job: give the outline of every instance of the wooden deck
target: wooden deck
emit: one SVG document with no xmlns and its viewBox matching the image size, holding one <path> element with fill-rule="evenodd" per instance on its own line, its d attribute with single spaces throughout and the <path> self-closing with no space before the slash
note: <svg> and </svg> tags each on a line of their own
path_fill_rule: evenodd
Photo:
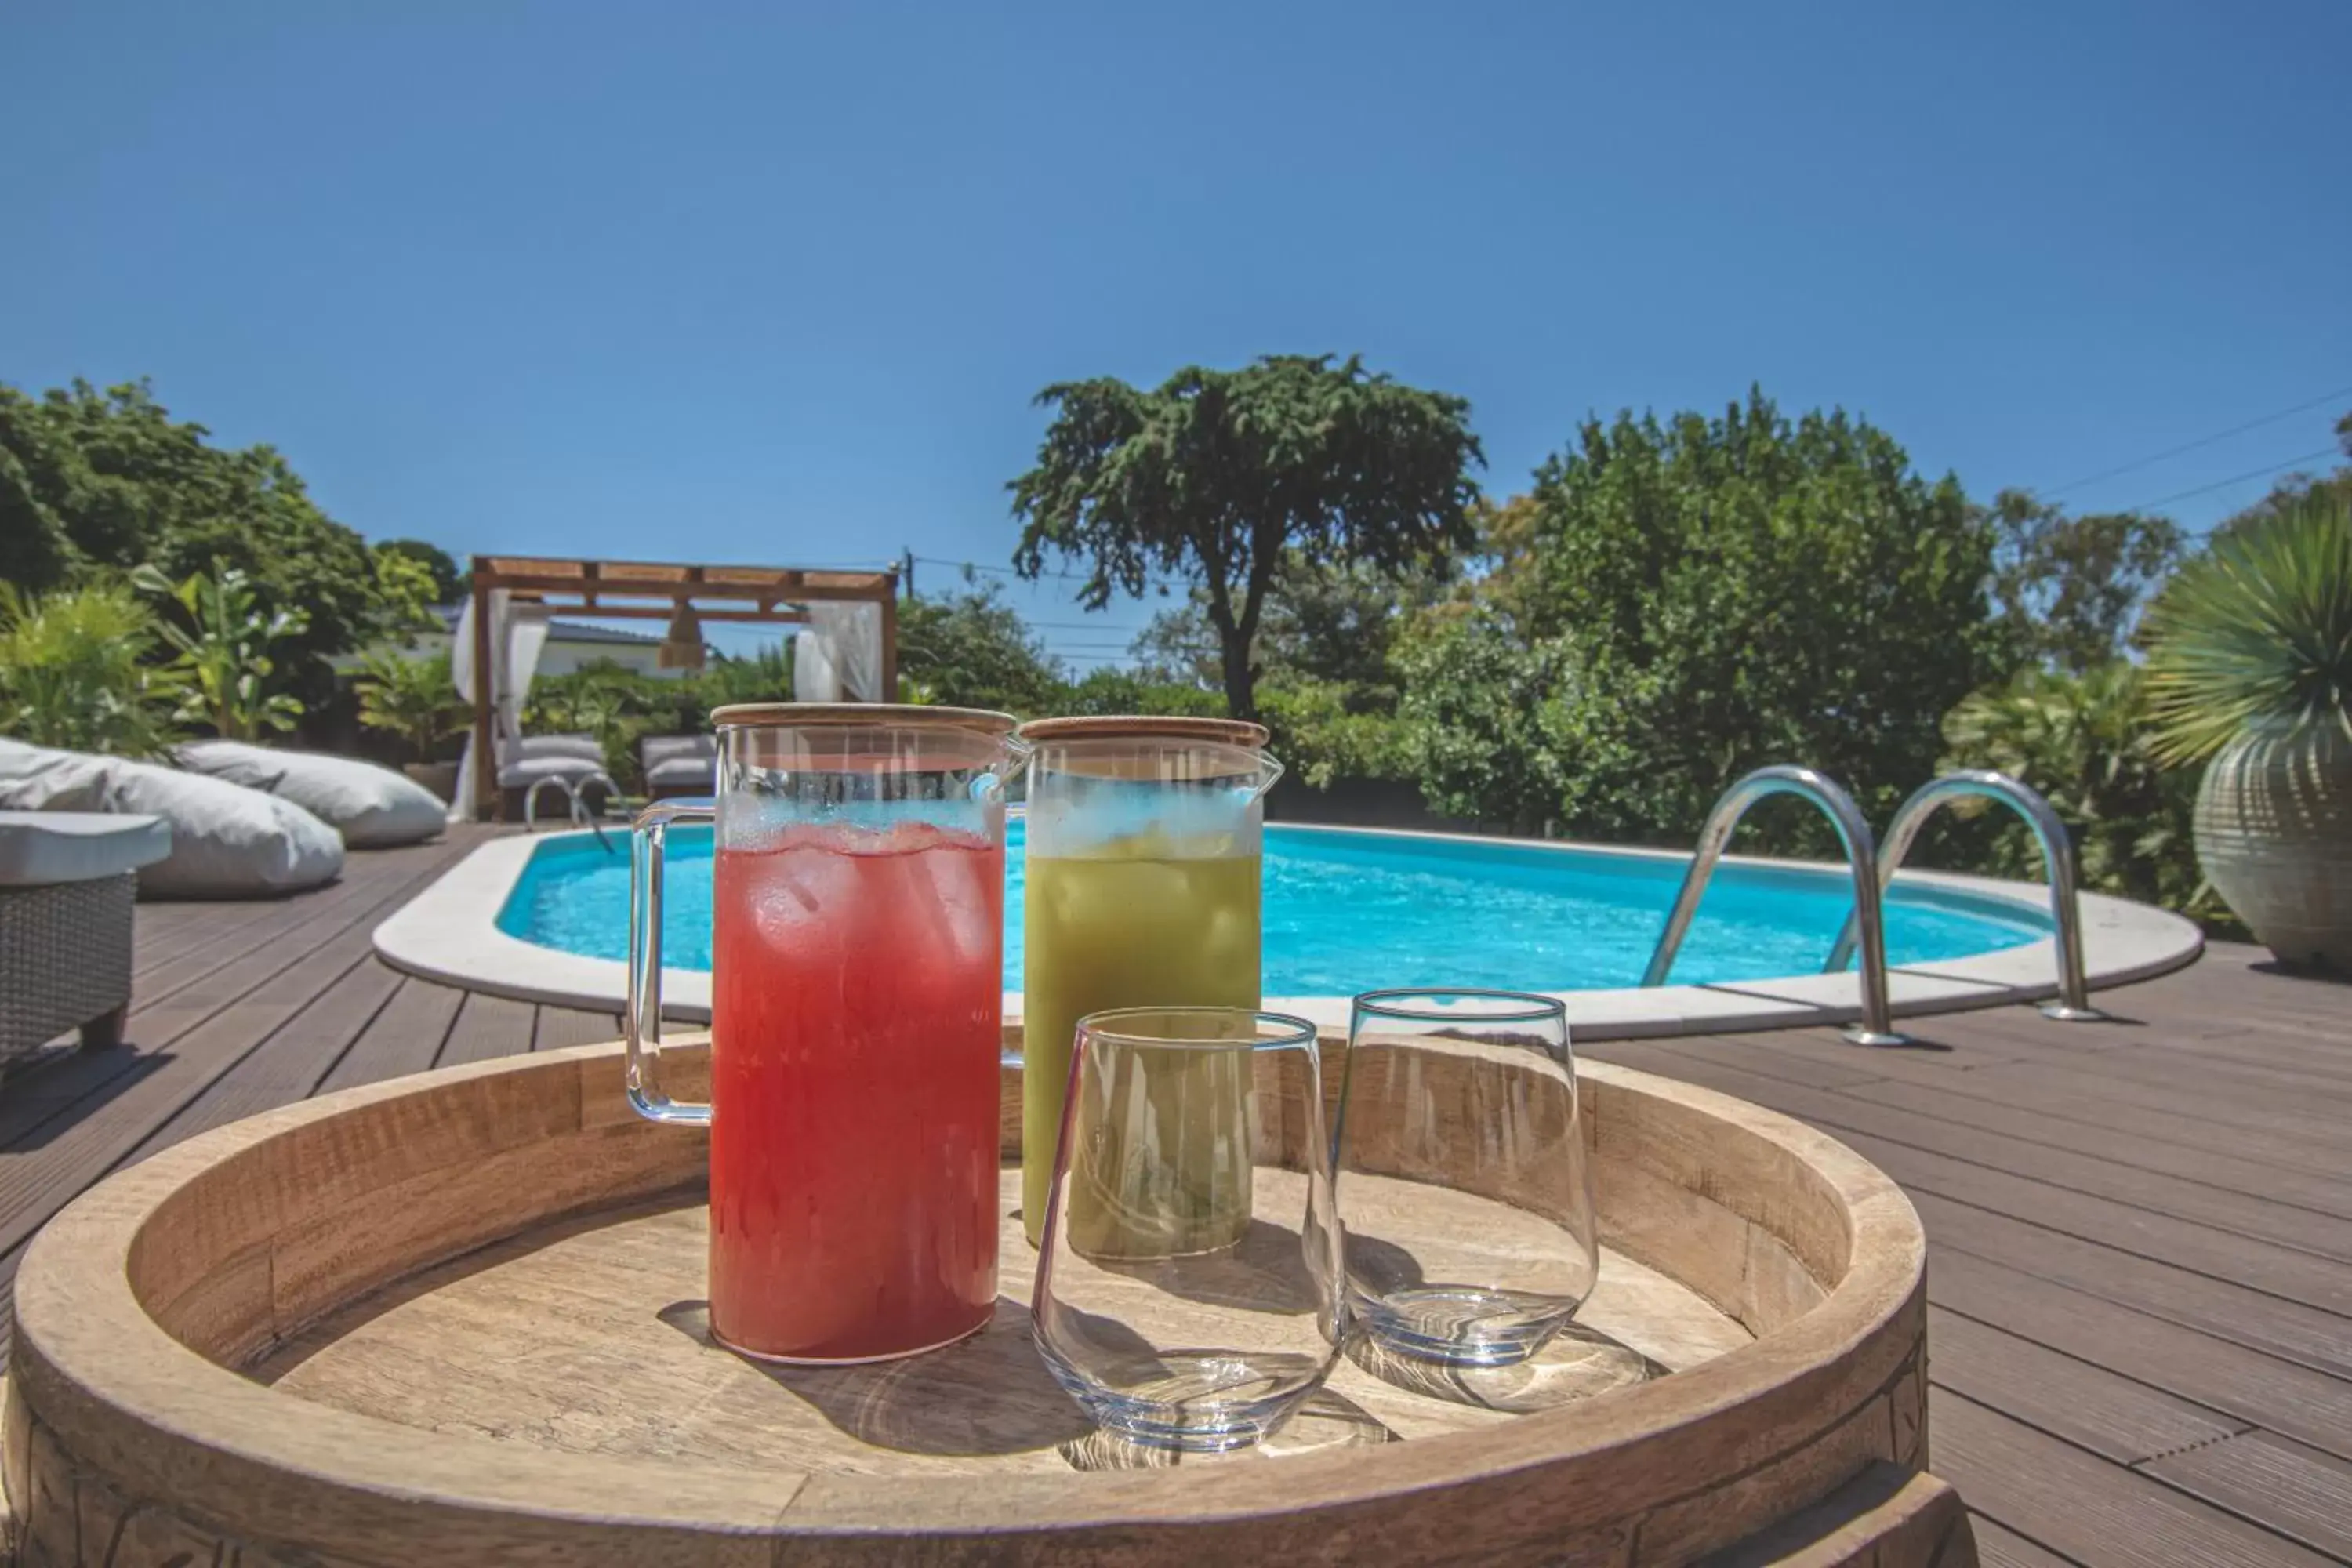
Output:
<svg viewBox="0 0 2352 1568">
<path fill-rule="evenodd" d="M 2256 950 L 2224 946 L 2182 973 L 2102 996 L 2115 1023 L 2058 1026 L 2022 1008 L 1921 1021 L 1918 1048 L 1867 1052 L 1813 1030 L 1597 1047 L 1591 1054 L 1735 1093 L 1825 1128 L 1891 1173 L 1911 1193 L 1931 1236 L 1933 1465 L 1975 1508 L 1986 1563 L 2024 1568 L 2063 1563 L 2144 1567 L 2352 1563 L 2352 987 L 2266 973 Z M 26 1237 L 64 1203 L 103 1174 L 191 1134 L 310 1094 L 461 1061 L 613 1037 L 617 1019 L 462 993 L 394 973 L 372 956 L 373 927 L 480 839 L 475 829 L 423 848 L 354 855 L 337 886 L 278 903 L 141 905 L 130 1044 L 105 1054 L 61 1053 L 0 1083 L 0 1273 L 11 1274 Z"/>
</svg>

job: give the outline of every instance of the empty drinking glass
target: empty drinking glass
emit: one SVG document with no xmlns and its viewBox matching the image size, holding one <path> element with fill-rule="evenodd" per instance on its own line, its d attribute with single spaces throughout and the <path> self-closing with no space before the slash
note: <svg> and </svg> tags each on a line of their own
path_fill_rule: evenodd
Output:
<svg viewBox="0 0 2352 1568">
<path fill-rule="evenodd" d="M 1351 1321 L 1381 1345 L 1400 1354 L 1459 1365 L 1500 1366 L 1526 1361 L 1567 1323 L 1592 1289 L 1599 1265 L 1591 1167 L 1578 1117 L 1578 1089 L 1562 1003 L 1539 995 L 1490 990 L 1374 991 L 1355 998 L 1333 1161 Z"/>
<path fill-rule="evenodd" d="M 1236 1448 L 1270 1434 L 1324 1381 L 1339 1352 L 1340 1268 L 1314 1026 L 1300 1019 L 1234 1007 L 1129 1008 L 1085 1016 L 1077 1026 L 1032 1304 L 1038 1345 L 1052 1373 L 1095 1421 L 1120 1436 L 1157 1447 L 1199 1452 Z M 1203 1206 L 1244 1223 L 1203 1229 Z"/>
</svg>

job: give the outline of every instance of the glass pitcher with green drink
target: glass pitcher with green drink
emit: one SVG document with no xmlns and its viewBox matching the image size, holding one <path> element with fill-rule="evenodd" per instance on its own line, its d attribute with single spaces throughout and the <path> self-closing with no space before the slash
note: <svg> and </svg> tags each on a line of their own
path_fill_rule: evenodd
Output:
<svg viewBox="0 0 2352 1568">
<path fill-rule="evenodd" d="M 1198 718 L 1103 716 L 1041 720 L 1020 732 L 1035 749 L 1030 762 L 1024 876 L 1024 1224 L 1032 1244 L 1039 1240 L 1063 1116 L 1073 1037 L 1081 1016 L 1119 1007 L 1260 1005 L 1261 799 L 1283 771 L 1261 752 L 1268 731 L 1253 722 Z M 1164 1163 L 1166 1183 L 1187 1190 L 1158 1192 L 1149 1223 L 1088 1194 L 1087 1184 L 1073 1175 L 1068 1231 L 1071 1247 L 1095 1257 L 1169 1257 L 1234 1244 L 1250 1221 L 1251 1156 L 1242 1114 L 1248 1085 L 1228 1052 L 1154 1087 L 1143 1114 L 1159 1125 L 1136 1131 L 1123 1147 Z M 1141 1191 L 1130 1171 L 1122 1190 Z"/>
</svg>

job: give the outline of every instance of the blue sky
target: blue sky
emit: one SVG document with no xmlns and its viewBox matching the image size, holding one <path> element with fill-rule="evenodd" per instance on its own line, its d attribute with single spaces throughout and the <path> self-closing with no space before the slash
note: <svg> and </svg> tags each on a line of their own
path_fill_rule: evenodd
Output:
<svg viewBox="0 0 2352 1568">
<path fill-rule="evenodd" d="M 14 5 L 0 11 L 0 379 L 25 387 L 152 375 L 164 402 L 230 441 L 278 444 L 333 514 L 373 537 L 424 536 L 449 548 L 816 564 L 917 555 L 1003 567 L 1014 539 L 1002 488 L 1034 450 L 1043 384 L 1097 374 L 1155 382 L 1181 364 L 1328 349 L 1472 399 L 1496 494 L 1513 492 L 1588 411 L 1720 405 L 1757 381 L 1790 408 L 1834 403 L 1863 412 L 1973 491 L 2063 485 L 2345 388 L 2331 403 L 2063 495 L 2084 507 L 2147 503 L 2329 446 L 2331 418 L 2352 405 L 2352 200 L 2341 102 L 2352 5 L 2110 4 L 994 6 L 274 4 Z M 1150 605 L 1087 617 L 1052 583 L 1017 600 L 1074 658 L 1110 657 Z M 2263 492 L 2259 477 L 2168 507 L 2201 524 Z"/>
</svg>

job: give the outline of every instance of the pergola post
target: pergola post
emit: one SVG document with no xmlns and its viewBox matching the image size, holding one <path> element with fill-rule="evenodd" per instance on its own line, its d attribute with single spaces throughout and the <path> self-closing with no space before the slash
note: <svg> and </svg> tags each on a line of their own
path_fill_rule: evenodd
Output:
<svg viewBox="0 0 2352 1568">
<path fill-rule="evenodd" d="M 500 799 L 497 780 L 499 770 L 493 731 L 495 684 L 490 619 L 489 559 L 476 554 L 471 560 L 473 689 L 474 817 L 480 822 L 494 819 Z"/>
</svg>

